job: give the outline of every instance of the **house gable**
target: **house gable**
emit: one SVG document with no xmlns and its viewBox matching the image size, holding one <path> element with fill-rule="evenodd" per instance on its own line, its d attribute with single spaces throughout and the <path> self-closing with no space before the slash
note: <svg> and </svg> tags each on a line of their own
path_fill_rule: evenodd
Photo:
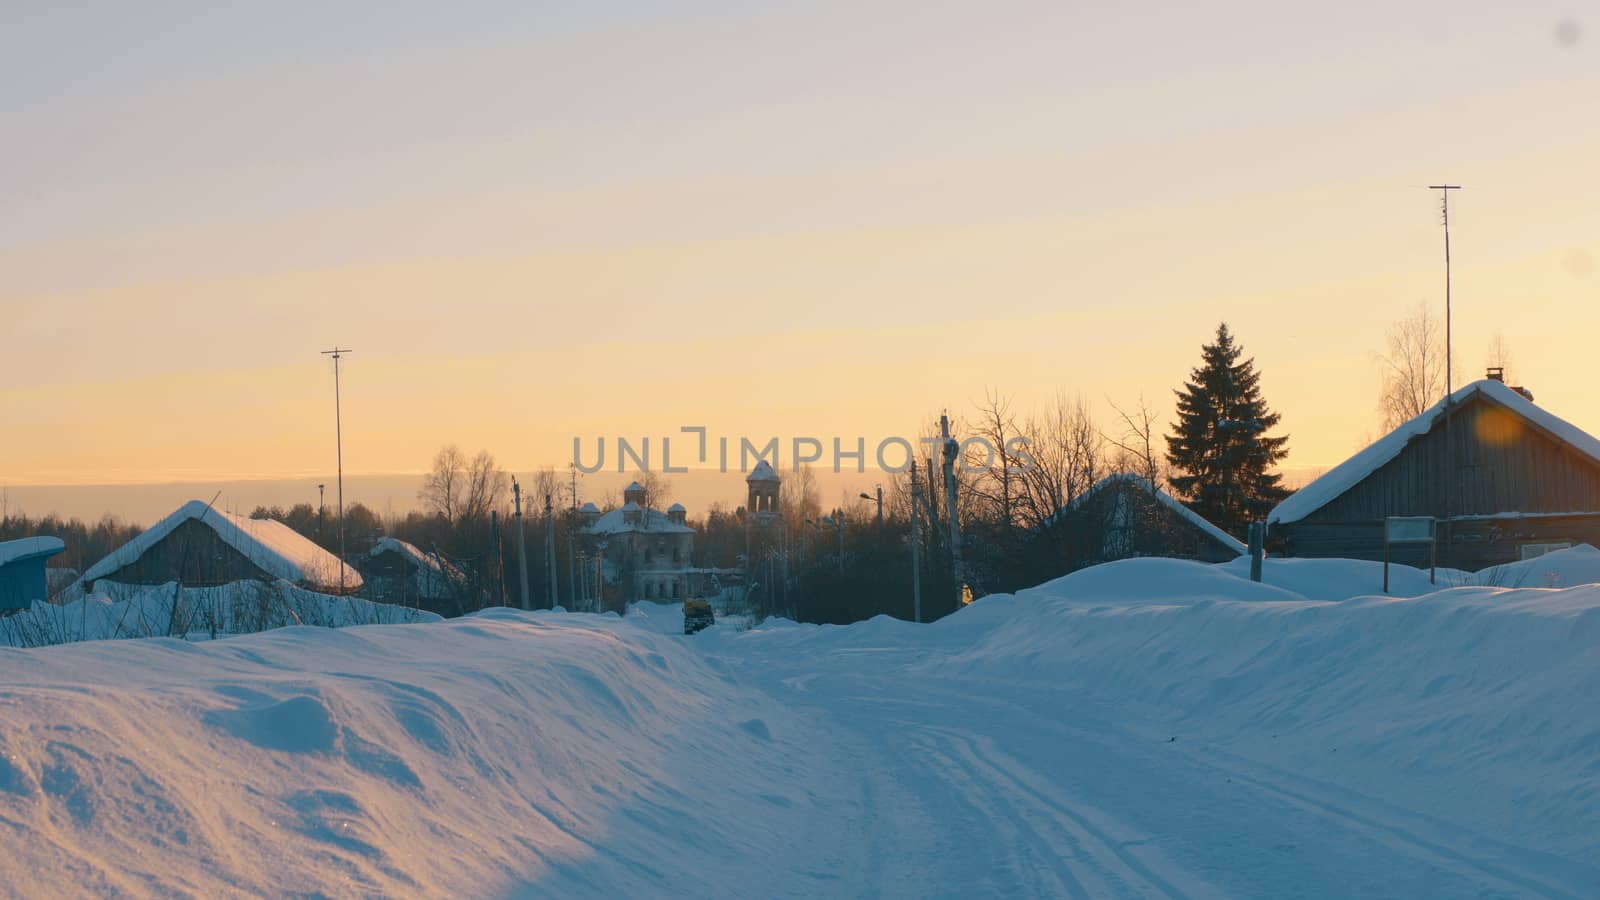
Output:
<svg viewBox="0 0 1600 900">
<path fill-rule="evenodd" d="M 1454 489 L 1450 515 L 1492 515 L 1506 513 L 1563 513 L 1600 511 L 1600 463 L 1532 420 L 1483 393 L 1476 393 L 1456 407 L 1449 430 L 1441 416 L 1427 431 L 1411 439 L 1397 455 L 1302 519 L 1308 522 L 1377 521 L 1389 516 L 1445 516 L 1445 491 Z M 1443 475 L 1452 461 L 1455 469 L 1454 485 Z"/>
</svg>

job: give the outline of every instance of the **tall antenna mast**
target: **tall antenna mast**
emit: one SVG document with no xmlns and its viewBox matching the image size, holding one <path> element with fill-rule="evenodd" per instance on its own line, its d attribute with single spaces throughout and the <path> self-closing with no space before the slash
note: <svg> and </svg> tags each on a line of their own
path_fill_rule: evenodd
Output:
<svg viewBox="0 0 1600 900">
<path fill-rule="evenodd" d="M 342 420 L 339 385 L 340 360 L 343 355 L 354 351 L 347 348 L 338 348 L 337 343 L 334 349 L 322 351 L 322 355 L 330 355 L 334 363 L 334 369 L 336 393 L 336 448 L 338 511 L 340 560 L 340 595 L 345 594 L 345 560 L 346 556 L 345 533 L 345 525 L 343 517 L 342 482 Z"/>
<path fill-rule="evenodd" d="M 1446 397 L 1453 395 L 1452 342 L 1451 276 L 1448 192 L 1461 189 L 1460 185 L 1441 184 L 1429 186 L 1433 190 L 1440 190 L 1442 194 L 1441 206 L 1444 237 L 1446 284 L 1446 345 L 1447 367 L 1446 375 L 1447 383 Z"/>
<path fill-rule="evenodd" d="M 1446 289 L 1446 383 L 1445 408 L 1446 466 L 1444 490 L 1445 550 L 1448 555 L 1452 535 L 1451 520 L 1454 514 L 1454 498 L 1457 475 L 1454 462 L 1453 421 L 1453 354 L 1449 218 L 1449 193 L 1453 190 L 1460 190 L 1462 186 L 1447 184 L 1430 185 L 1428 189 L 1441 191 L 1441 205 L 1444 234 Z"/>
</svg>

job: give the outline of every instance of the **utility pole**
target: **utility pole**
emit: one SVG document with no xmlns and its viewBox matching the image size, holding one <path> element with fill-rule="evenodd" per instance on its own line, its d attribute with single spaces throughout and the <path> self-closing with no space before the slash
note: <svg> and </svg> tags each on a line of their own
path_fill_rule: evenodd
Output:
<svg viewBox="0 0 1600 900">
<path fill-rule="evenodd" d="M 958 486 L 955 469 L 959 446 L 951 434 L 948 415 L 941 415 L 941 434 L 944 439 L 943 448 L 943 472 L 945 480 L 946 504 L 949 522 L 950 546 L 952 572 L 955 583 L 956 601 L 955 608 L 959 610 L 964 599 L 960 528 L 958 510 Z"/>
<path fill-rule="evenodd" d="M 340 564 L 340 595 L 346 594 L 345 576 L 345 560 L 346 556 L 345 531 L 343 516 L 342 481 L 342 420 L 339 379 L 340 371 L 339 362 L 343 355 L 354 351 L 347 348 L 338 348 L 336 343 L 335 348 L 322 352 L 323 355 L 331 355 L 334 365 L 336 396 L 336 463 L 337 467 Z"/>
<path fill-rule="evenodd" d="M 546 540 L 546 557 L 549 586 L 549 605 L 552 609 L 559 604 L 555 550 L 553 507 L 552 495 L 547 492 L 545 496 Z"/>
<path fill-rule="evenodd" d="M 524 530 L 524 519 L 522 507 L 520 485 L 514 475 L 512 479 L 517 532 L 517 542 L 519 573 L 520 601 L 520 608 L 524 610 L 530 610 L 528 578 L 526 556 Z"/>
<path fill-rule="evenodd" d="M 569 590 L 570 609 L 577 609 L 578 593 L 575 542 L 576 531 L 580 520 L 577 502 L 577 471 L 575 465 L 569 465 L 571 480 L 571 490 L 570 494 L 571 508 L 571 515 L 569 522 Z"/>
<path fill-rule="evenodd" d="M 1459 185 L 1439 184 L 1428 187 L 1432 190 L 1440 190 L 1445 253 L 1446 295 L 1446 374 L 1447 386 L 1445 400 L 1445 480 L 1443 486 L 1445 555 L 1448 560 L 1453 529 L 1452 524 L 1457 476 L 1454 460 L 1453 421 L 1453 359 L 1449 216 L 1448 200 L 1450 191 L 1462 189 Z"/>
<path fill-rule="evenodd" d="M 920 540 L 917 512 L 918 494 L 917 472 L 914 460 L 910 468 L 911 486 L 910 518 L 913 606 L 914 621 L 918 623 L 922 622 L 921 607 L 920 568 L 919 548 Z"/>
<path fill-rule="evenodd" d="M 489 562 L 491 601 L 494 606 L 504 606 L 504 581 L 503 562 L 500 545 L 498 510 L 490 510 L 490 542 L 486 556 Z"/>
<path fill-rule="evenodd" d="M 788 616 L 792 619 L 798 619 L 797 611 L 793 604 L 791 594 L 789 558 L 790 552 L 787 529 L 787 520 L 779 517 L 780 541 L 782 549 L 781 562 L 781 569 L 784 607 Z"/>
<path fill-rule="evenodd" d="M 838 556 L 839 570 L 841 574 L 844 572 L 844 541 L 845 519 L 845 512 L 842 508 L 838 510 Z"/>
</svg>

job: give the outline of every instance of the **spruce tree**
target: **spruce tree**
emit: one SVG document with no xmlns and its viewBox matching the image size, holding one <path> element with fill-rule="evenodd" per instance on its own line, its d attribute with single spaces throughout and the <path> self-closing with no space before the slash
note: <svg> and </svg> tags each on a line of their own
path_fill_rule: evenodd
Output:
<svg viewBox="0 0 1600 900">
<path fill-rule="evenodd" d="M 1202 346 L 1203 361 L 1177 395 L 1178 420 L 1168 438 L 1167 462 L 1180 473 L 1168 478 L 1172 488 L 1194 511 L 1229 532 L 1243 538 L 1250 522 L 1263 519 L 1274 505 L 1290 493 L 1279 484 L 1281 476 L 1267 471 L 1287 455 L 1287 436 L 1269 437 L 1266 432 L 1277 425 L 1281 417 L 1270 410 L 1262 396 L 1253 358 L 1241 359 L 1242 352 L 1225 323 L 1218 327 L 1215 343 Z"/>
</svg>

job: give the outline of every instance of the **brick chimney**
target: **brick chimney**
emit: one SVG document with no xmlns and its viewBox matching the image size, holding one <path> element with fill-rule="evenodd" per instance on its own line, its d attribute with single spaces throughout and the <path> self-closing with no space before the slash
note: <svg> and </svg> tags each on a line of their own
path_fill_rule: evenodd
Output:
<svg viewBox="0 0 1600 900">
<path fill-rule="evenodd" d="M 1504 367 L 1495 366 L 1487 367 L 1486 374 L 1486 379 L 1502 383 L 1505 383 L 1504 372 Z M 1534 397 L 1531 391 L 1525 387 L 1514 385 L 1508 385 L 1509 388 L 1525 398 L 1530 402 L 1534 402 Z"/>
</svg>

